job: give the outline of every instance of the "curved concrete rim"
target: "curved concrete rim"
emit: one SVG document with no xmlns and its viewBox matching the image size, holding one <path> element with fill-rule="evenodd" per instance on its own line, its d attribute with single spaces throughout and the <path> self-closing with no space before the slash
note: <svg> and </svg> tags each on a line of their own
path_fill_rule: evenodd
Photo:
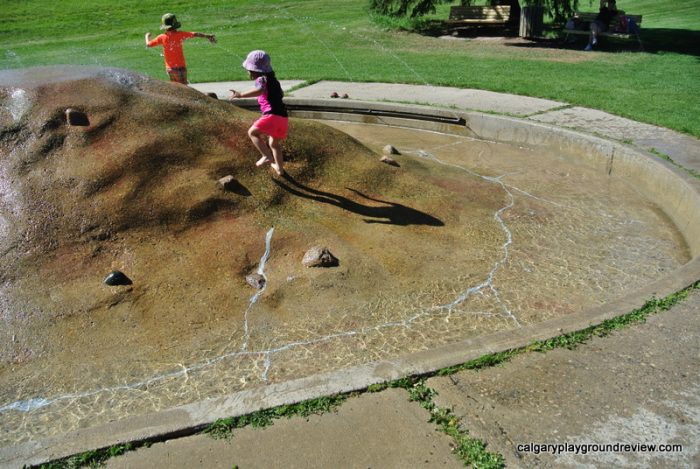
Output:
<svg viewBox="0 0 700 469">
<path fill-rule="evenodd" d="M 512 330 L 494 333 L 389 360 L 382 360 L 326 373 L 241 391 L 144 415 L 130 417 L 103 425 L 79 430 L 41 440 L 0 448 L 0 466 L 37 465 L 82 452 L 130 442 L 159 441 L 195 433 L 220 418 L 244 415 L 263 409 L 334 394 L 365 389 L 369 386 L 411 375 L 429 374 L 443 368 L 460 364 L 487 354 L 523 347 L 533 342 L 580 330 L 639 308 L 653 297 L 665 297 L 700 280 L 700 181 L 673 165 L 647 152 L 607 139 L 550 125 L 514 118 L 475 112 L 456 111 L 423 106 L 354 101 L 285 98 L 293 117 L 361 122 L 410 127 L 532 147 L 554 148 L 567 157 L 578 158 L 611 177 L 630 178 L 664 210 L 682 233 L 689 247 L 692 259 L 678 269 L 641 288 L 605 305 L 555 319 Z M 253 100 L 238 102 L 243 107 L 257 105 Z"/>
</svg>

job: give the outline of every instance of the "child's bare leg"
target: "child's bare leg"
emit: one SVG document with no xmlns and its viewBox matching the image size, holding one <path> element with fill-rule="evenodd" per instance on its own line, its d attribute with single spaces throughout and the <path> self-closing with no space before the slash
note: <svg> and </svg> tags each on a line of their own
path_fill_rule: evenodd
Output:
<svg viewBox="0 0 700 469">
<path fill-rule="evenodd" d="M 248 132 L 249 137 L 262 156 L 256 163 L 256 166 L 261 166 L 264 164 L 272 161 L 273 157 L 272 153 L 268 144 L 262 136 L 259 130 L 255 127 L 251 127 Z"/>
<path fill-rule="evenodd" d="M 270 136 L 268 140 L 268 144 L 272 154 L 274 161 L 271 166 L 276 173 L 280 176 L 284 174 L 283 164 L 284 164 L 283 152 L 281 144 L 281 140 L 275 138 Z"/>
</svg>

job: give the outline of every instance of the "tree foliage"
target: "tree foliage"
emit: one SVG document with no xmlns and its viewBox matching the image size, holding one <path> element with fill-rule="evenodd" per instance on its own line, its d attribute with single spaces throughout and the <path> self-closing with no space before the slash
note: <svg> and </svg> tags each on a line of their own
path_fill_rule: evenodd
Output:
<svg viewBox="0 0 700 469">
<path fill-rule="evenodd" d="M 412 18 L 435 12 L 436 5 L 442 3 L 451 3 L 451 0 L 370 0 L 370 8 L 371 10 L 384 15 L 401 17 L 408 16 Z"/>
<path fill-rule="evenodd" d="M 542 5 L 547 13 L 553 18 L 555 22 L 563 22 L 572 17 L 574 12 L 578 9 L 579 4 L 579 0 L 540 0 L 538 1 L 529 1 L 524 3 L 528 5 L 533 4 Z M 593 2 L 589 0 L 589 4 Z"/>
<path fill-rule="evenodd" d="M 443 3 L 458 3 L 463 6 L 467 6 L 475 3 L 473 0 L 369 0 L 371 10 L 384 15 L 402 17 L 409 16 L 413 18 L 436 12 L 436 5 Z M 518 11 L 520 2 L 523 6 L 537 5 L 541 5 L 548 14 L 553 17 L 555 21 L 559 22 L 571 17 L 574 11 L 578 8 L 579 0 L 520 0 L 489 0 L 488 3 L 492 5 L 504 4 L 509 5 Z M 592 4 L 592 0 L 588 1 Z"/>
</svg>

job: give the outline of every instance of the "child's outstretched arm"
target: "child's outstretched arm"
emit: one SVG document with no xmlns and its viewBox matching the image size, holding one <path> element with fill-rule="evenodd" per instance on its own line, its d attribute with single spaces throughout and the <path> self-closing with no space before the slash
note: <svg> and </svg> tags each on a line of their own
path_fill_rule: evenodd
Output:
<svg viewBox="0 0 700 469">
<path fill-rule="evenodd" d="M 263 89 L 253 88 L 246 91 L 242 92 L 234 90 L 228 90 L 231 91 L 231 95 L 229 99 L 239 98 L 256 97 L 263 93 Z"/>
<path fill-rule="evenodd" d="M 150 41 L 151 37 L 151 33 L 149 32 L 148 31 L 145 35 L 145 42 L 147 46 Z"/>
<path fill-rule="evenodd" d="M 211 34 L 206 34 L 202 33 L 194 32 L 194 37 L 206 38 L 207 39 L 213 44 L 217 42 L 215 35 Z"/>
</svg>

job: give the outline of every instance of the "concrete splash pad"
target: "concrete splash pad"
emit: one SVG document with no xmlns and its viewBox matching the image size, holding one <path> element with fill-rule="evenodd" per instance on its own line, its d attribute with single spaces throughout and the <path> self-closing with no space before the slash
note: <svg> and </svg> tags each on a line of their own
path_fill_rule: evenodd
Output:
<svg viewBox="0 0 700 469">
<path fill-rule="evenodd" d="M 415 184 L 379 193 L 356 193 L 350 180 L 308 184 L 293 179 L 276 181 L 302 213 L 308 213 L 315 229 L 326 229 L 325 243 L 340 247 L 341 266 L 333 271 L 304 271 L 294 254 L 275 242 L 305 228 L 297 218 L 276 221 L 265 269 L 270 284 L 252 307 L 240 309 L 241 326 L 215 351 L 207 350 L 177 366 L 145 371 L 106 387 L 107 375 L 82 391 L 41 397 L 46 401 L 19 400 L 3 414 L 18 416 L 10 425 L 45 437 L 46 424 L 32 424 L 57 417 L 52 407 L 61 407 L 72 421 L 65 421 L 62 431 L 132 415 L 109 428 L 111 440 L 86 444 L 85 448 L 199 425 L 217 418 L 325 393 L 360 388 L 374 382 L 462 362 L 478 355 L 584 326 L 590 321 L 626 312 L 653 294 L 684 287 L 665 283 L 668 272 L 684 270 L 697 274 L 697 246 L 684 244 L 697 229 L 697 184 L 645 156 L 611 143 L 543 126 L 529 126 L 505 119 L 465 113 L 466 126 L 420 121 L 420 126 L 449 135 L 334 123 L 375 150 L 389 142 L 401 149 L 400 168 L 387 170 L 417 173 Z M 418 121 L 395 117 L 402 112 L 427 113 L 419 108 L 395 107 L 391 118 L 362 116 L 359 120 L 406 126 Z M 159 418 L 143 416 L 146 412 L 236 390 L 247 389 L 227 398 L 193 404 L 159 414 Z M 314 103 L 298 103 L 308 108 L 296 112 L 305 117 L 356 117 L 342 112 L 310 110 Z M 354 268 L 382 288 L 362 291 L 352 277 Z M 654 186 L 656 181 L 674 188 L 651 198 L 638 192 Z M 258 228 L 259 255 L 264 254 L 266 229 Z M 377 265 L 353 265 L 353 259 L 380 259 Z M 404 255 L 387 260 L 384 256 L 398 246 Z M 492 140 L 513 141 L 528 148 L 513 147 Z M 377 250 L 363 257 L 363 249 Z M 474 140 L 478 135 L 492 141 Z"/>
</svg>

